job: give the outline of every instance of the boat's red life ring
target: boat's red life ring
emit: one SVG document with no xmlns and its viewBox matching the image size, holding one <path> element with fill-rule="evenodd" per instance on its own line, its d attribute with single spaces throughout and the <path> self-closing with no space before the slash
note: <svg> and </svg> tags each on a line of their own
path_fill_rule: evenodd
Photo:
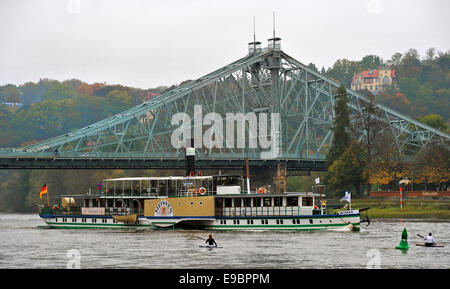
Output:
<svg viewBox="0 0 450 289">
<path fill-rule="evenodd" d="M 261 186 L 258 190 L 258 194 L 263 194 L 264 192 L 264 190 Z"/>
<path fill-rule="evenodd" d="M 207 190 L 203 187 L 202 187 L 197 190 L 197 194 L 204 195 L 206 194 Z"/>
</svg>

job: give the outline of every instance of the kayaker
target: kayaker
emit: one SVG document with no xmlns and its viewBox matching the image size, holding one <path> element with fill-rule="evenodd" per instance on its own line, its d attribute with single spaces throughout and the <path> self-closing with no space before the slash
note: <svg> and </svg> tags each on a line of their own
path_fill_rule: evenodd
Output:
<svg viewBox="0 0 450 289">
<path fill-rule="evenodd" d="M 430 247 L 436 245 L 436 241 L 435 240 L 432 236 L 432 233 L 428 233 L 430 234 L 424 238 L 425 242 L 425 246 Z"/>
<path fill-rule="evenodd" d="M 216 248 L 217 246 L 217 245 L 211 234 L 210 234 L 208 238 L 205 243 L 206 244 L 207 242 L 207 245 L 211 246 L 215 245 Z"/>
</svg>

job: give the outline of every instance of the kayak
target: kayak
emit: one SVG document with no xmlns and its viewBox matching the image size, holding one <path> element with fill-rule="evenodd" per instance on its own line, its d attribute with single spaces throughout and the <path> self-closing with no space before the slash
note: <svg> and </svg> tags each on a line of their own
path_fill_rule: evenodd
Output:
<svg viewBox="0 0 450 289">
<path fill-rule="evenodd" d="M 204 248 L 224 248 L 219 246 L 214 245 L 199 245 L 199 247 Z"/>
<path fill-rule="evenodd" d="M 416 244 L 416 246 L 431 247 L 445 247 L 442 245 L 436 245 L 430 246 L 426 246 L 423 244 Z"/>
</svg>

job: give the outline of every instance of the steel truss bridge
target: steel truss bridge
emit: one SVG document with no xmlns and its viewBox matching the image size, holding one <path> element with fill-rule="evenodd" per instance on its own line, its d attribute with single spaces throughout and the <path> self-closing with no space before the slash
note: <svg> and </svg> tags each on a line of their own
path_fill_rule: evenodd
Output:
<svg viewBox="0 0 450 289">
<path fill-rule="evenodd" d="M 270 38 L 267 48 L 261 48 L 260 42 L 249 43 L 249 53 L 244 57 L 217 70 L 164 93 L 137 106 L 111 117 L 42 142 L 24 147 L 0 149 L 0 168 L 5 169 L 138 168 L 148 169 L 152 168 L 181 169 L 185 164 L 185 149 L 173 147 L 171 137 L 179 126 L 172 123 L 172 119 L 176 113 L 185 113 L 194 119 L 194 105 L 201 105 L 203 116 L 209 113 L 217 113 L 225 119 L 227 113 L 243 114 L 278 113 L 281 119 L 279 133 L 268 137 L 269 125 L 267 131 L 259 131 L 259 137 L 276 138 L 279 143 L 279 154 L 272 158 L 261 158 L 262 148 L 248 147 L 252 136 L 248 137 L 244 147 L 235 144 L 212 148 L 196 147 L 196 167 L 204 169 L 241 168 L 247 156 L 251 166 L 274 167 L 277 163 L 284 162 L 289 170 L 325 170 L 326 153 L 332 142 L 335 96 L 339 83 L 321 74 L 296 60 L 281 50 L 279 38 Z M 382 105 L 376 104 L 378 120 L 392 133 L 393 141 L 400 152 L 408 154 L 418 152 L 432 142 L 442 142 L 448 144 L 450 136 Z M 348 104 L 353 121 L 361 121 L 371 103 L 368 98 L 354 91 L 347 89 Z M 252 124 L 249 120 L 246 125 L 246 136 Z M 204 133 L 212 126 L 204 126 L 199 129 Z M 366 137 L 365 131 L 361 128 L 360 138 Z M 223 132 L 213 130 L 216 137 Z M 197 129 L 192 120 L 193 130 Z M 272 123 L 270 116 L 267 123 Z"/>
</svg>

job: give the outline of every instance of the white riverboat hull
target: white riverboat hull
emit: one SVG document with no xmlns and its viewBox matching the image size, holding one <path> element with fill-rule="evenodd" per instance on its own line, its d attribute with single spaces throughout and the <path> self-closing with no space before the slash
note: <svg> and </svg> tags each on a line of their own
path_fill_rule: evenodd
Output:
<svg viewBox="0 0 450 289">
<path fill-rule="evenodd" d="M 274 216 L 242 217 L 204 218 L 200 219 L 196 218 L 158 217 L 139 217 L 135 223 L 131 223 L 119 222 L 108 216 L 75 216 L 53 215 L 45 215 L 41 216 L 49 228 L 72 229 L 157 229 L 169 228 L 218 230 L 289 230 L 300 231 L 321 230 L 344 231 L 359 231 L 360 221 L 360 214 L 358 213 L 343 215 L 324 215 L 302 216 Z"/>
</svg>

